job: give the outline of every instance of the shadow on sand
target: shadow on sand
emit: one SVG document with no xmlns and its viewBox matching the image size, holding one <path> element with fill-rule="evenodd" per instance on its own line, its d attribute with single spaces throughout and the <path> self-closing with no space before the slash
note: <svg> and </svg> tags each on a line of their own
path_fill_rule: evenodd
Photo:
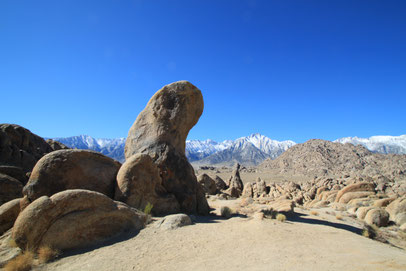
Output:
<svg viewBox="0 0 406 271">
<path fill-rule="evenodd" d="M 310 224 L 314 224 L 332 227 L 349 231 L 356 234 L 360 234 L 362 233 L 362 229 L 349 225 L 341 223 L 337 223 L 319 219 L 308 218 L 308 215 L 299 213 L 295 213 L 290 215 L 289 214 L 288 221 L 292 222 L 305 223 Z"/>
<path fill-rule="evenodd" d="M 80 248 L 63 252 L 59 258 L 59 259 L 85 253 L 104 247 L 116 244 L 117 243 L 125 241 L 130 239 L 136 236 L 139 232 L 139 231 L 132 230 L 132 231 L 125 232 L 117 236 L 104 241 L 98 243 L 94 245 L 83 248 Z"/>
</svg>

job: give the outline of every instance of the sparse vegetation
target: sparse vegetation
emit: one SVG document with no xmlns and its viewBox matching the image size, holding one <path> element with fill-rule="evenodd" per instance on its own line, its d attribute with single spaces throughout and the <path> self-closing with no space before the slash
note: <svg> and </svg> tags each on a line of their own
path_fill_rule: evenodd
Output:
<svg viewBox="0 0 406 271">
<path fill-rule="evenodd" d="M 38 249 L 38 259 L 40 263 L 46 263 L 54 259 L 60 255 L 60 253 L 59 251 L 48 246 L 45 246 Z"/>
<path fill-rule="evenodd" d="M 285 222 L 286 220 L 286 216 L 283 214 L 279 213 L 276 215 L 276 219 L 281 222 Z"/>
<path fill-rule="evenodd" d="M 30 251 L 27 251 L 13 259 L 6 264 L 4 268 L 5 271 L 26 271 L 31 270 L 32 267 L 34 263 L 34 253 Z"/>
<path fill-rule="evenodd" d="M 230 218 L 232 215 L 232 210 L 228 207 L 226 206 L 222 206 L 224 207 L 221 207 L 220 212 L 222 217 L 226 218 Z"/>
<path fill-rule="evenodd" d="M 374 239 L 376 237 L 379 230 L 379 228 L 374 225 L 368 225 L 366 223 L 362 231 L 362 236 L 372 239 Z"/>
<path fill-rule="evenodd" d="M 144 209 L 144 213 L 147 215 L 151 215 L 152 210 L 153 208 L 153 204 L 152 204 L 149 202 L 148 202 Z"/>
<path fill-rule="evenodd" d="M 311 215 L 318 216 L 319 214 L 317 211 L 313 210 L 310 212 Z"/>
</svg>

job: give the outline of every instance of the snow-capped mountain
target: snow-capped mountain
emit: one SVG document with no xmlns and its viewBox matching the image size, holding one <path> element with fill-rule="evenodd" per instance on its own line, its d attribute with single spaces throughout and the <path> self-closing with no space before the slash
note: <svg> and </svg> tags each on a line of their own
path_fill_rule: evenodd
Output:
<svg viewBox="0 0 406 271">
<path fill-rule="evenodd" d="M 125 161 L 124 152 L 125 138 L 109 139 L 98 139 L 85 135 L 79 135 L 81 136 L 76 136 L 64 138 L 55 138 L 53 139 L 62 143 L 71 148 L 84 149 L 88 149 L 100 152 L 107 156 L 108 156 L 121 162 Z"/>
<path fill-rule="evenodd" d="M 186 140 L 186 155 L 191 163 L 197 165 L 232 165 L 237 162 L 244 165 L 257 165 L 267 158 L 274 159 L 291 147 L 297 143 L 289 140 L 285 141 L 277 141 L 259 134 L 253 134 L 246 137 L 242 137 L 235 140 L 226 140 L 222 142 L 217 142 L 209 139 L 204 141 L 198 140 Z M 98 151 L 121 162 L 125 162 L 124 153 L 125 138 L 109 139 L 98 139 L 84 135 L 65 138 L 53 138 L 71 148 L 88 149 Z M 375 136 L 368 138 L 348 137 L 335 140 L 335 142 L 343 143 L 351 143 L 355 145 L 361 144 L 371 151 L 386 154 L 390 153 L 397 154 L 406 154 L 406 134 L 399 136 Z"/>
<path fill-rule="evenodd" d="M 343 144 L 348 143 L 355 145 L 362 145 L 372 152 L 387 154 L 391 153 L 392 154 L 406 154 L 406 135 L 399 136 L 373 136 L 369 138 L 349 137 L 341 138 L 334 141 L 334 142 L 338 142 Z"/>
<path fill-rule="evenodd" d="M 210 139 L 208 139 L 204 141 L 198 140 L 187 140 L 186 143 L 186 155 L 188 158 L 190 162 L 200 160 L 206 157 L 219 151 L 221 151 L 227 148 L 233 144 L 233 141 L 229 140 L 226 140 L 220 143 L 217 142 Z"/>
<path fill-rule="evenodd" d="M 228 142 L 229 146 L 227 148 L 218 151 L 204 158 L 194 162 L 194 164 L 203 165 L 213 165 L 217 164 L 228 165 L 232 165 L 238 162 L 238 163 L 246 165 L 256 165 L 268 158 L 274 159 L 296 143 L 292 141 L 284 141 L 280 142 L 259 134 L 252 134 L 251 136 L 239 138 L 232 142 Z"/>
</svg>

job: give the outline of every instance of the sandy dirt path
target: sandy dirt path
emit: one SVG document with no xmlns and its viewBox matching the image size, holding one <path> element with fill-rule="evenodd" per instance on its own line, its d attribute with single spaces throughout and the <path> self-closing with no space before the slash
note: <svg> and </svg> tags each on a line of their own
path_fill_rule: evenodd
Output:
<svg viewBox="0 0 406 271">
<path fill-rule="evenodd" d="M 329 270 L 406 270 L 406 251 L 395 247 L 365 238 L 358 234 L 354 233 L 357 229 L 350 225 L 339 222 L 326 222 L 319 218 L 302 215 L 301 218 L 283 223 L 275 220 L 267 219 L 262 220 L 242 217 L 236 217 L 226 220 L 216 217 L 198 218 L 198 223 L 173 230 L 163 231 L 150 225 L 133 238 L 81 254 L 70 256 L 60 259 L 41 268 L 43 270 L 187 270 Z"/>
</svg>

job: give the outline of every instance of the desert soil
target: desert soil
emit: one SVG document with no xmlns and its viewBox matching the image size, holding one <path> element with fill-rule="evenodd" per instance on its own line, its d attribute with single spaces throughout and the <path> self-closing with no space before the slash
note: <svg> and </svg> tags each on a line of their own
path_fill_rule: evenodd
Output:
<svg viewBox="0 0 406 271">
<path fill-rule="evenodd" d="M 197 217 L 195 224 L 172 230 L 165 231 L 155 227 L 154 222 L 134 237 L 126 240 L 78 254 L 64 257 L 39 269 L 43 270 L 199 270 L 338 270 L 406 270 L 406 251 L 399 248 L 363 237 L 359 233 L 361 226 L 352 219 L 337 220 L 335 216 L 322 211 L 317 215 L 311 215 L 308 211 L 296 208 L 296 215 L 283 222 L 266 218 L 235 216 L 229 219 L 224 219 L 219 216 Z M 238 208 L 240 200 L 209 200 L 210 207 L 216 208 L 214 212 L 218 214 L 220 207 L 226 205 L 232 208 Z"/>
</svg>

